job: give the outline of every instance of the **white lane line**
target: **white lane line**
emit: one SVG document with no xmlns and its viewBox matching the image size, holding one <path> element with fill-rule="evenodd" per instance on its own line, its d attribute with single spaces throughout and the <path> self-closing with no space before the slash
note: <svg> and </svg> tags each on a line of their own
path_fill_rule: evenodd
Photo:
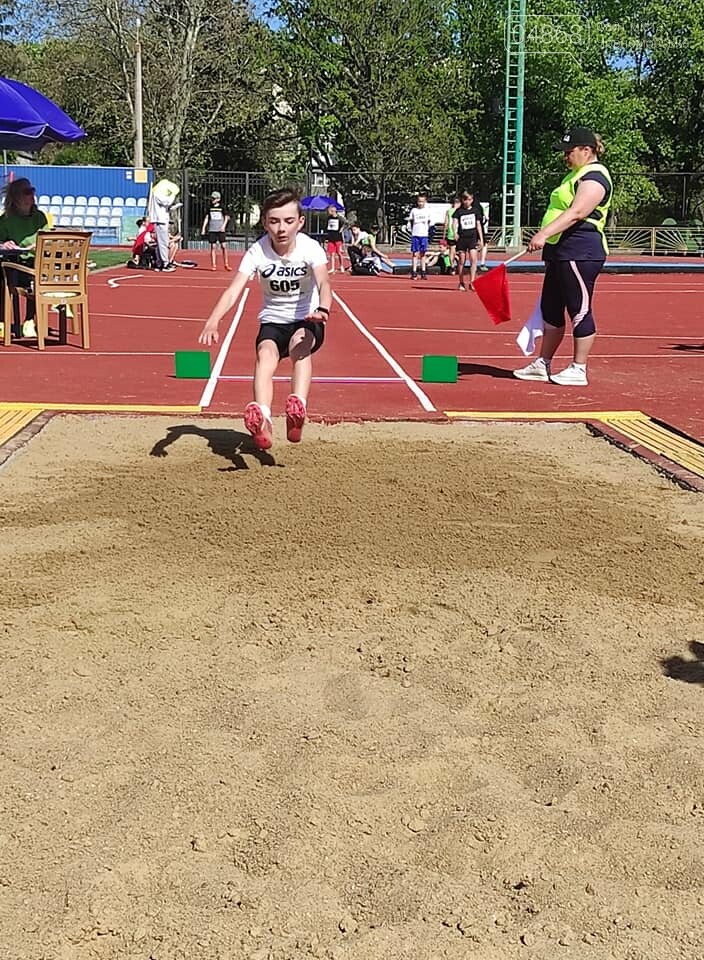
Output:
<svg viewBox="0 0 704 960">
<path fill-rule="evenodd" d="M 44 359 L 51 357 L 79 359 L 89 357 L 112 356 L 137 357 L 145 357 L 174 356 L 174 351 L 168 351 L 161 352 L 151 351 L 78 351 L 70 347 L 65 351 L 54 349 L 47 350 L 43 356 Z M 0 351 L 0 358 L 3 356 L 9 356 L 16 360 L 24 358 L 31 358 L 33 354 L 29 351 L 15 352 Z"/>
<path fill-rule="evenodd" d="M 670 297 L 674 294 L 679 295 L 701 295 L 704 284 L 698 288 L 668 286 L 660 284 L 637 283 L 625 284 L 621 277 L 619 287 L 609 287 L 606 283 L 605 278 L 601 276 L 597 296 L 611 296 L 622 295 L 626 296 L 659 294 Z M 398 279 L 399 283 L 393 286 L 394 292 L 404 289 L 411 293 L 418 293 L 435 296 L 442 295 L 456 295 L 458 291 L 455 285 L 439 285 L 431 283 L 426 287 L 413 285 L 401 282 L 402 278 L 390 278 L 390 280 Z M 352 290 L 368 290 L 373 289 L 378 292 L 383 292 L 379 285 L 378 278 L 374 278 L 369 282 L 357 277 L 354 282 L 351 281 L 342 288 L 347 293 Z M 539 285 L 529 281 L 521 281 L 511 276 L 510 286 L 512 290 L 523 292 L 536 290 Z"/>
<path fill-rule="evenodd" d="M 131 280 L 138 279 L 142 279 L 142 275 L 138 273 L 130 273 L 132 274 L 107 279 L 106 283 L 110 287 L 114 289 L 119 287 L 121 281 Z"/>
<path fill-rule="evenodd" d="M 202 409 L 209 406 L 212 400 L 213 395 L 231 343 L 240 321 L 249 294 L 249 290 L 247 287 L 243 292 L 229 329 L 223 341 L 214 365 L 213 366 L 210 377 L 205 387 L 199 403 Z"/>
<path fill-rule="evenodd" d="M 90 317 L 99 316 L 113 318 L 135 319 L 143 321 L 146 320 L 162 320 L 173 321 L 196 322 L 204 323 L 204 316 L 196 317 L 166 316 L 143 313 L 137 315 L 115 312 L 101 312 L 90 310 Z"/>
<path fill-rule="evenodd" d="M 313 382 L 318 383 L 362 384 L 379 383 L 399 383 L 404 381 L 399 377 L 351 377 L 341 376 L 337 377 L 329 376 L 323 376 L 319 377 L 313 376 Z M 251 375 L 227 375 L 219 377 L 220 380 L 229 381 L 245 381 L 249 382 L 253 379 Z M 273 379 L 278 382 L 290 382 L 290 377 L 280 376 L 275 376 Z"/>
<path fill-rule="evenodd" d="M 155 280 L 152 282 L 144 282 L 145 288 L 162 289 L 167 287 L 171 289 L 193 289 L 193 282 L 188 284 L 165 280 L 161 281 Z M 120 287 L 121 282 L 128 280 L 134 280 L 139 279 L 145 281 L 153 279 L 146 275 L 138 273 L 131 273 L 127 275 L 110 278 L 106 279 L 106 285 L 114 289 Z M 206 285 L 206 289 L 210 289 L 210 285 Z"/>
<path fill-rule="evenodd" d="M 416 397 L 425 411 L 430 412 L 437 410 L 428 397 L 418 386 L 415 382 L 386 349 L 373 335 L 355 315 L 337 293 L 333 292 L 333 297 L 340 305 L 349 318 L 357 328 L 375 348 L 392 369 L 405 383 L 408 388 Z"/>
<path fill-rule="evenodd" d="M 590 354 L 590 359 L 601 359 L 605 360 L 616 359 L 654 359 L 667 361 L 692 357 L 697 357 L 697 352 L 684 350 L 671 353 L 655 354 Z M 507 355 L 481 355 L 477 354 L 467 355 L 457 355 L 458 360 L 519 360 L 523 359 L 519 352 Z M 422 359 L 423 355 L 414 355 L 404 355 L 404 359 Z M 699 354 L 698 359 L 703 359 Z"/>
<path fill-rule="evenodd" d="M 375 330 L 434 333 L 438 333 L 492 336 L 504 336 L 513 340 L 512 331 L 481 329 L 477 330 L 446 328 L 433 328 L 410 326 L 375 326 Z M 598 331 L 599 339 L 657 340 L 678 341 L 690 340 L 698 342 L 704 341 L 704 333 L 698 336 L 680 336 L 671 333 L 667 335 L 611 335 Z"/>
</svg>

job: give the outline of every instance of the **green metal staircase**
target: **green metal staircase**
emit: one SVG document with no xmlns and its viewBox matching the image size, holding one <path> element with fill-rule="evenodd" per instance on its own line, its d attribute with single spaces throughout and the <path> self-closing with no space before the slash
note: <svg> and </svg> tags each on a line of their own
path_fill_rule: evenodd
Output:
<svg viewBox="0 0 704 960">
<path fill-rule="evenodd" d="M 506 68 L 505 75 L 502 213 L 500 244 L 508 249 L 521 247 L 521 218 L 524 92 L 525 70 L 526 0 L 507 0 L 506 41 Z"/>
</svg>

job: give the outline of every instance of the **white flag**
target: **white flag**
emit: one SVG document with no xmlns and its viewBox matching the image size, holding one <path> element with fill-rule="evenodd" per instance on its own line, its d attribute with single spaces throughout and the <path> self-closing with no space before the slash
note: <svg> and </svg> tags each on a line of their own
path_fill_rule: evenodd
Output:
<svg viewBox="0 0 704 960">
<path fill-rule="evenodd" d="M 541 307 L 541 303 L 539 298 L 534 309 L 526 322 L 518 334 L 516 340 L 519 347 L 525 356 L 529 356 L 535 351 L 537 338 L 543 336 L 544 328 L 544 322 Z"/>
</svg>

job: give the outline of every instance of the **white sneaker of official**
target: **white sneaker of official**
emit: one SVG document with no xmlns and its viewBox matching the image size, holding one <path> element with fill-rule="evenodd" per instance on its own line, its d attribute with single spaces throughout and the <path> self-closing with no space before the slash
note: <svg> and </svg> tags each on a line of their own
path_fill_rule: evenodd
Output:
<svg viewBox="0 0 704 960">
<path fill-rule="evenodd" d="M 570 386 L 588 386 L 588 381 L 585 367 L 572 363 L 566 369 L 561 372 L 551 376 L 551 381 L 559 385 Z"/>
<path fill-rule="evenodd" d="M 513 375 L 517 378 L 523 380 L 530 380 L 548 382 L 550 378 L 548 368 L 545 362 L 541 357 L 524 367 L 513 371 Z"/>
</svg>

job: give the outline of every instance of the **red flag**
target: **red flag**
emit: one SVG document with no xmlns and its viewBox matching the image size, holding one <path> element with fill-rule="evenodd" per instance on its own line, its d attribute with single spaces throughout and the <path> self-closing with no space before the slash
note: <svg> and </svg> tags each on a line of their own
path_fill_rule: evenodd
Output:
<svg viewBox="0 0 704 960">
<path fill-rule="evenodd" d="M 493 323 L 497 325 L 511 320 L 511 308 L 506 266 L 502 264 L 481 275 L 476 277 L 474 283 L 475 291 L 488 313 Z"/>
</svg>

